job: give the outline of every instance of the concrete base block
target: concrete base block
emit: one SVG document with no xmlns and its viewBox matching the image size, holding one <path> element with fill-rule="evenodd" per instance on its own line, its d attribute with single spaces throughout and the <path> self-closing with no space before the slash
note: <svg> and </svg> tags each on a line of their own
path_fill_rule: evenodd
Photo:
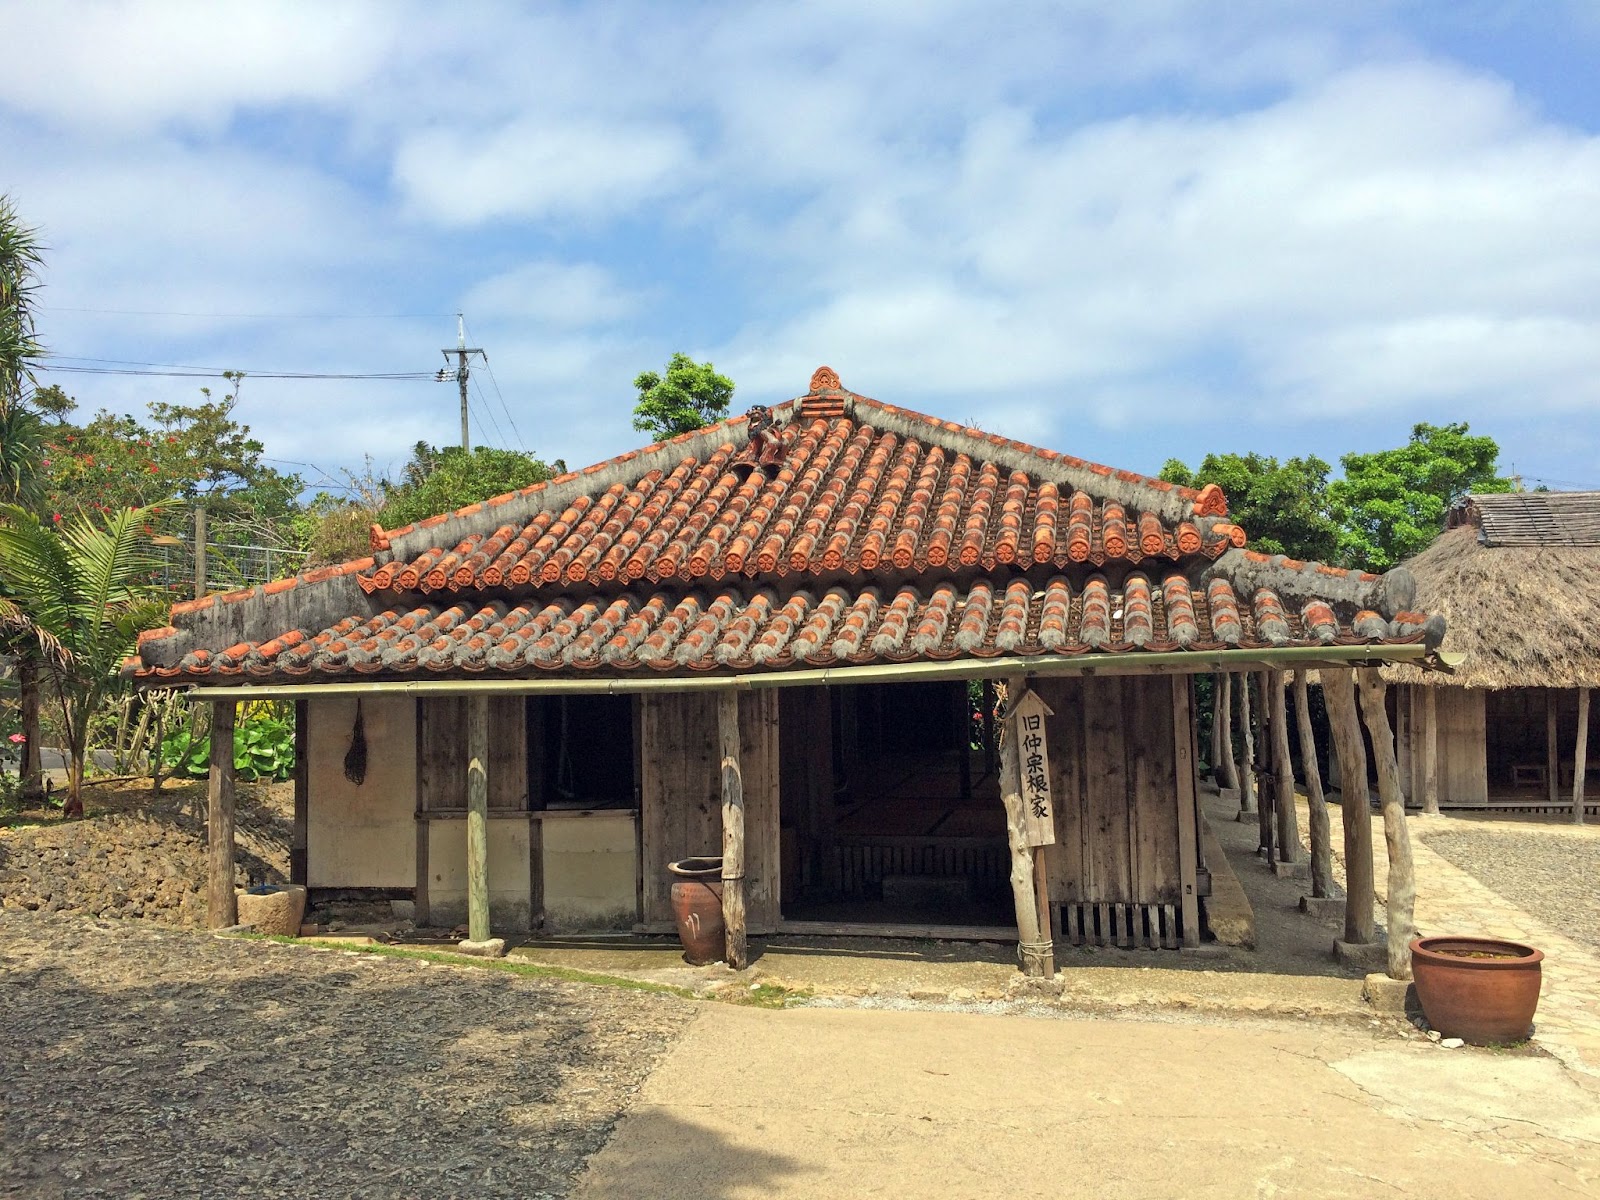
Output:
<svg viewBox="0 0 1600 1200">
<path fill-rule="evenodd" d="M 1275 875 L 1280 878 L 1303 879 L 1310 879 L 1309 862 L 1303 861 L 1289 863 L 1279 862 L 1274 864 L 1273 869 Z"/>
<path fill-rule="evenodd" d="M 1360 968 L 1370 972 L 1384 970 L 1387 966 L 1387 952 L 1385 943 L 1381 940 L 1370 943 L 1352 943 L 1337 939 L 1333 942 L 1333 958 L 1343 966 Z"/>
<path fill-rule="evenodd" d="M 1396 980 L 1383 973 L 1373 973 L 1366 976 L 1362 996 L 1378 1012 L 1402 1015 L 1409 1010 L 1416 1011 L 1418 1007 L 1414 986 L 1410 981 Z"/>
<path fill-rule="evenodd" d="M 1252 808 L 1247 810 L 1241 810 L 1235 817 L 1236 822 L 1241 823 L 1253 823 L 1259 821 L 1259 815 L 1257 810 Z"/>
<path fill-rule="evenodd" d="M 478 956 L 496 958 L 504 956 L 506 948 L 505 940 L 500 938 L 490 938 L 481 942 L 468 939 L 459 942 L 457 948 L 460 953 Z"/>
<path fill-rule="evenodd" d="M 1320 919 L 1342 919 L 1346 903 L 1344 897 L 1317 897 L 1302 895 L 1299 902 L 1299 908 L 1301 912 Z"/>
</svg>

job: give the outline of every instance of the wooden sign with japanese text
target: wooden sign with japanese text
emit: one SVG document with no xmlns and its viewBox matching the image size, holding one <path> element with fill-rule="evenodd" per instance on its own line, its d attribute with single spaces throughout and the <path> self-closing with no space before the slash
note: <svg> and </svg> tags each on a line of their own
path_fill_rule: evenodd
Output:
<svg viewBox="0 0 1600 1200">
<path fill-rule="evenodd" d="M 1012 707 L 1009 717 L 1012 722 L 1011 735 L 1016 738 L 1021 794 L 1024 812 L 1025 841 L 1030 847 L 1055 844 L 1054 812 L 1047 739 L 1046 717 L 1054 714 L 1033 690 L 1026 690 Z"/>
</svg>

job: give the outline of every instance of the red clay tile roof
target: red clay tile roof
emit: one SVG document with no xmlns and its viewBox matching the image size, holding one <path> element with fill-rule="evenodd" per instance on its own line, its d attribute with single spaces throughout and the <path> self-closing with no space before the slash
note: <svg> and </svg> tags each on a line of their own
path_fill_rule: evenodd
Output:
<svg viewBox="0 0 1600 1200">
<path fill-rule="evenodd" d="M 135 674 L 147 680 L 330 677 L 350 673 L 736 670 L 1027 654 L 1437 640 L 1441 630 L 1419 613 L 1393 625 L 1370 608 L 1409 608 L 1410 593 L 1371 576 L 1249 552 L 1219 487 L 1182 488 L 884 405 L 843 390 L 831 369 L 820 369 L 807 396 L 504 496 L 372 537 L 375 556 L 248 590 L 174 606 L 172 627 L 144 637 Z"/>
</svg>

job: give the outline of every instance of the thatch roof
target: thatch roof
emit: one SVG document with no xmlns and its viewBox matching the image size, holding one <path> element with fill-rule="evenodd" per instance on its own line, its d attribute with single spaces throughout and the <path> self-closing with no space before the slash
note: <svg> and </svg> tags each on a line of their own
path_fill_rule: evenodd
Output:
<svg viewBox="0 0 1600 1200">
<path fill-rule="evenodd" d="M 1385 676 L 1394 682 L 1501 689 L 1513 687 L 1600 687 L 1600 545 L 1483 545 L 1477 525 L 1466 523 L 1447 530 L 1408 564 L 1417 584 L 1416 607 L 1445 616 L 1449 625 L 1444 652 L 1467 656 L 1453 677 L 1405 667 L 1385 669 Z"/>
<path fill-rule="evenodd" d="M 1481 539 L 1486 546 L 1600 546 L 1600 491 L 1581 492 L 1526 492 L 1469 495 L 1448 517 L 1449 528 L 1468 524 L 1477 526 L 1482 532 Z"/>
</svg>

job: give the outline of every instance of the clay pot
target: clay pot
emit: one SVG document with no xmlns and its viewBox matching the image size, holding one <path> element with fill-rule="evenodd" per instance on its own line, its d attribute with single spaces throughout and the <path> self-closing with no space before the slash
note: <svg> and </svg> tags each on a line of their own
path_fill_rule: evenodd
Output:
<svg viewBox="0 0 1600 1200">
<path fill-rule="evenodd" d="M 1541 988 L 1543 951 L 1518 943 L 1489 938 L 1440 936 L 1415 938 L 1410 943 L 1417 996 L 1430 1026 L 1446 1037 L 1457 1037 L 1476 1045 L 1513 1043 L 1529 1038 Z"/>
<path fill-rule="evenodd" d="M 668 864 L 668 869 L 675 877 L 671 887 L 671 903 L 686 962 L 697 966 L 715 962 L 723 958 L 725 949 L 725 924 L 722 911 L 722 859 L 718 857 L 695 857 Z"/>
</svg>

